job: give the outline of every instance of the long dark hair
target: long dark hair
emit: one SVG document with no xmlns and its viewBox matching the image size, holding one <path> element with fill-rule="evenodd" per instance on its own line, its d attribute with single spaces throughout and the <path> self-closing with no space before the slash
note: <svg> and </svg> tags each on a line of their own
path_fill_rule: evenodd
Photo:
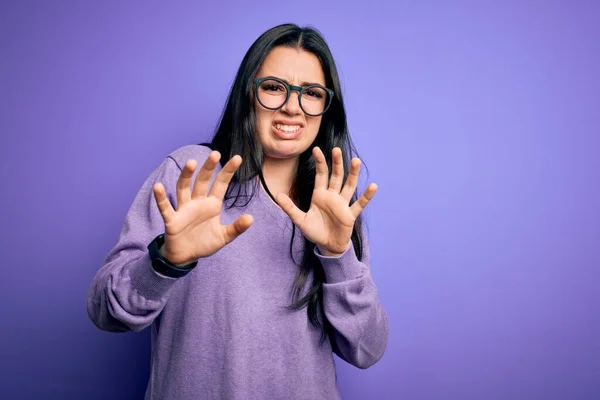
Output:
<svg viewBox="0 0 600 400">
<path fill-rule="evenodd" d="M 302 28 L 294 24 L 283 24 L 275 27 L 265 32 L 252 44 L 241 63 L 210 147 L 220 152 L 222 166 L 234 155 L 239 154 L 243 160 L 229 187 L 226 198 L 231 200 L 226 207 L 232 207 L 241 202 L 247 203 L 253 196 L 258 186 L 257 175 L 268 194 L 273 198 L 265 182 L 262 172 L 263 153 L 261 144 L 255 137 L 255 117 L 253 80 L 267 55 L 274 47 L 281 46 L 299 48 L 318 56 L 326 78 L 326 87 L 333 89 L 335 93 L 330 107 L 322 118 L 319 131 L 314 142 L 299 158 L 297 173 L 292 184 L 290 196 L 299 208 L 305 212 L 309 210 L 315 181 L 315 162 L 312 156 L 312 148 L 317 145 L 323 151 L 330 169 L 332 165 L 331 152 L 334 147 L 339 147 L 343 151 L 344 165 L 344 177 L 347 178 L 350 158 L 357 154 L 349 134 L 340 83 L 335 63 L 329 47 L 320 33 L 316 29 L 307 27 Z M 314 254 L 315 245 L 304 238 L 303 255 L 291 293 L 292 303 L 288 307 L 297 310 L 307 307 L 308 318 L 314 326 L 322 329 L 322 341 L 326 338 L 330 328 L 329 323 L 323 311 L 322 296 L 322 286 L 325 279 L 323 268 L 319 260 Z M 362 223 L 360 215 L 355 224 L 351 239 L 358 259 L 362 260 Z M 293 260 L 293 243 L 297 227 L 293 226 L 292 238 L 290 244 L 290 253 Z M 312 271 L 313 276 L 310 288 L 304 290 Z M 235 184 L 253 181 L 256 183 L 249 186 Z M 351 200 L 356 201 L 356 192 Z"/>
</svg>

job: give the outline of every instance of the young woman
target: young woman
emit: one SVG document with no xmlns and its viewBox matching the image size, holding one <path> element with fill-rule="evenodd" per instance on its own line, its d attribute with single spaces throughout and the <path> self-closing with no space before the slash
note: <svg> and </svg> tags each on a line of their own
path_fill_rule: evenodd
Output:
<svg viewBox="0 0 600 400">
<path fill-rule="evenodd" d="M 362 229 L 360 213 L 375 194 L 376 185 L 371 183 L 360 197 L 355 194 L 361 161 L 352 157 L 354 151 L 348 131 L 342 95 L 335 63 L 327 44 L 316 30 L 288 24 L 269 29 L 254 42 L 242 61 L 214 138 L 210 144 L 182 146 L 168 155 L 143 184 L 128 213 L 120 236 L 91 285 L 88 301 L 88 315 L 100 329 L 117 332 L 136 331 L 152 326 L 152 365 L 145 399 L 339 399 L 333 353 L 359 368 L 368 368 L 381 358 L 387 345 L 388 321 L 369 271 L 368 240 Z"/>
</svg>

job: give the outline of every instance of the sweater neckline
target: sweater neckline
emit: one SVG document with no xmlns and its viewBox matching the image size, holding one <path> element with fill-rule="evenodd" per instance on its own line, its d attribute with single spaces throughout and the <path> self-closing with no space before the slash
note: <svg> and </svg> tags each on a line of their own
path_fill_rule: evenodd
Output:
<svg viewBox="0 0 600 400">
<path fill-rule="evenodd" d="M 275 211 L 278 215 L 284 218 L 289 219 L 289 217 L 285 211 L 281 208 L 267 192 L 263 186 L 261 182 L 259 177 L 255 177 L 258 188 L 257 187 L 257 191 L 262 203 L 267 205 L 271 209 Z"/>
</svg>

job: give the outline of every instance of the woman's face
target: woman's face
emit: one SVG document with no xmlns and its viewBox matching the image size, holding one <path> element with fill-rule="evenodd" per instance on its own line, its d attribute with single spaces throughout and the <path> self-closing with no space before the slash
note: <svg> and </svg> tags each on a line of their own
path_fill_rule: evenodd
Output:
<svg viewBox="0 0 600 400">
<path fill-rule="evenodd" d="M 284 106 L 277 110 L 270 110 L 262 106 L 255 95 L 255 104 L 257 128 L 257 135 L 264 150 L 265 158 L 290 159 L 296 158 L 310 147 L 318 133 L 322 117 L 320 116 L 315 117 L 305 114 L 299 105 L 298 91 L 291 91 L 289 99 Z M 325 76 L 319 60 L 314 54 L 297 48 L 281 47 L 275 47 L 267 56 L 257 74 L 256 78 L 275 77 L 285 81 L 288 85 L 303 86 L 316 83 L 325 86 Z M 268 95 L 277 95 L 279 88 L 270 86 L 265 89 L 270 93 L 261 95 L 261 100 Z M 308 96 L 310 94 L 304 94 L 303 99 Z M 308 99 L 304 101 L 306 107 Z"/>
</svg>

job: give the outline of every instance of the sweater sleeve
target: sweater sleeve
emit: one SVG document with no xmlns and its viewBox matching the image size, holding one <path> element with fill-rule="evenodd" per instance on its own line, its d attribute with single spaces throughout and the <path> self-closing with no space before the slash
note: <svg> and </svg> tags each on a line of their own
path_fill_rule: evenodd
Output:
<svg viewBox="0 0 600 400">
<path fill-rule="evenodd" d="M 323 265 L 325 276 L 325 281 L 323 285 L 323 302 L 324 312 L 333 328 L 331 340 L 333 351 L 340 357 L 349 363 L 359 368 L 365 369 L 371 366 L 381 359 L 387 346 L 389 328 L 387 315 L 377 295 L 377 289 L 370 273 L 369 264 L 369 250 L 366 236 L 363 236 L 363 254 L 362 261 L 358 260 L 353 245 L 339 257 L 330 257 L 321 255 L 315 246 L 315 253 Z"/>
<path fill-rule="evenodd" d="M 93 279 L 89 289 L 87 301 L 87 312 L 93 323 L 102 330 L 114 332 L 139 331 L 150 325 L 163 309 L 168 298 L 170 290 L 177 280 L 157 273 L 151 266 L 147 246 L 157 235 L 164 232 L 164 222 L 155 201 L 152 186 L 159 182 L 163 184 L 171 204 L 176 208 L 175 186 L 181 170 L 172 157 L 168 157 L 148 177 L 139 191 L 126 215 L 123 227 L 116 244 L 110 251 Z"/>
</svg>

